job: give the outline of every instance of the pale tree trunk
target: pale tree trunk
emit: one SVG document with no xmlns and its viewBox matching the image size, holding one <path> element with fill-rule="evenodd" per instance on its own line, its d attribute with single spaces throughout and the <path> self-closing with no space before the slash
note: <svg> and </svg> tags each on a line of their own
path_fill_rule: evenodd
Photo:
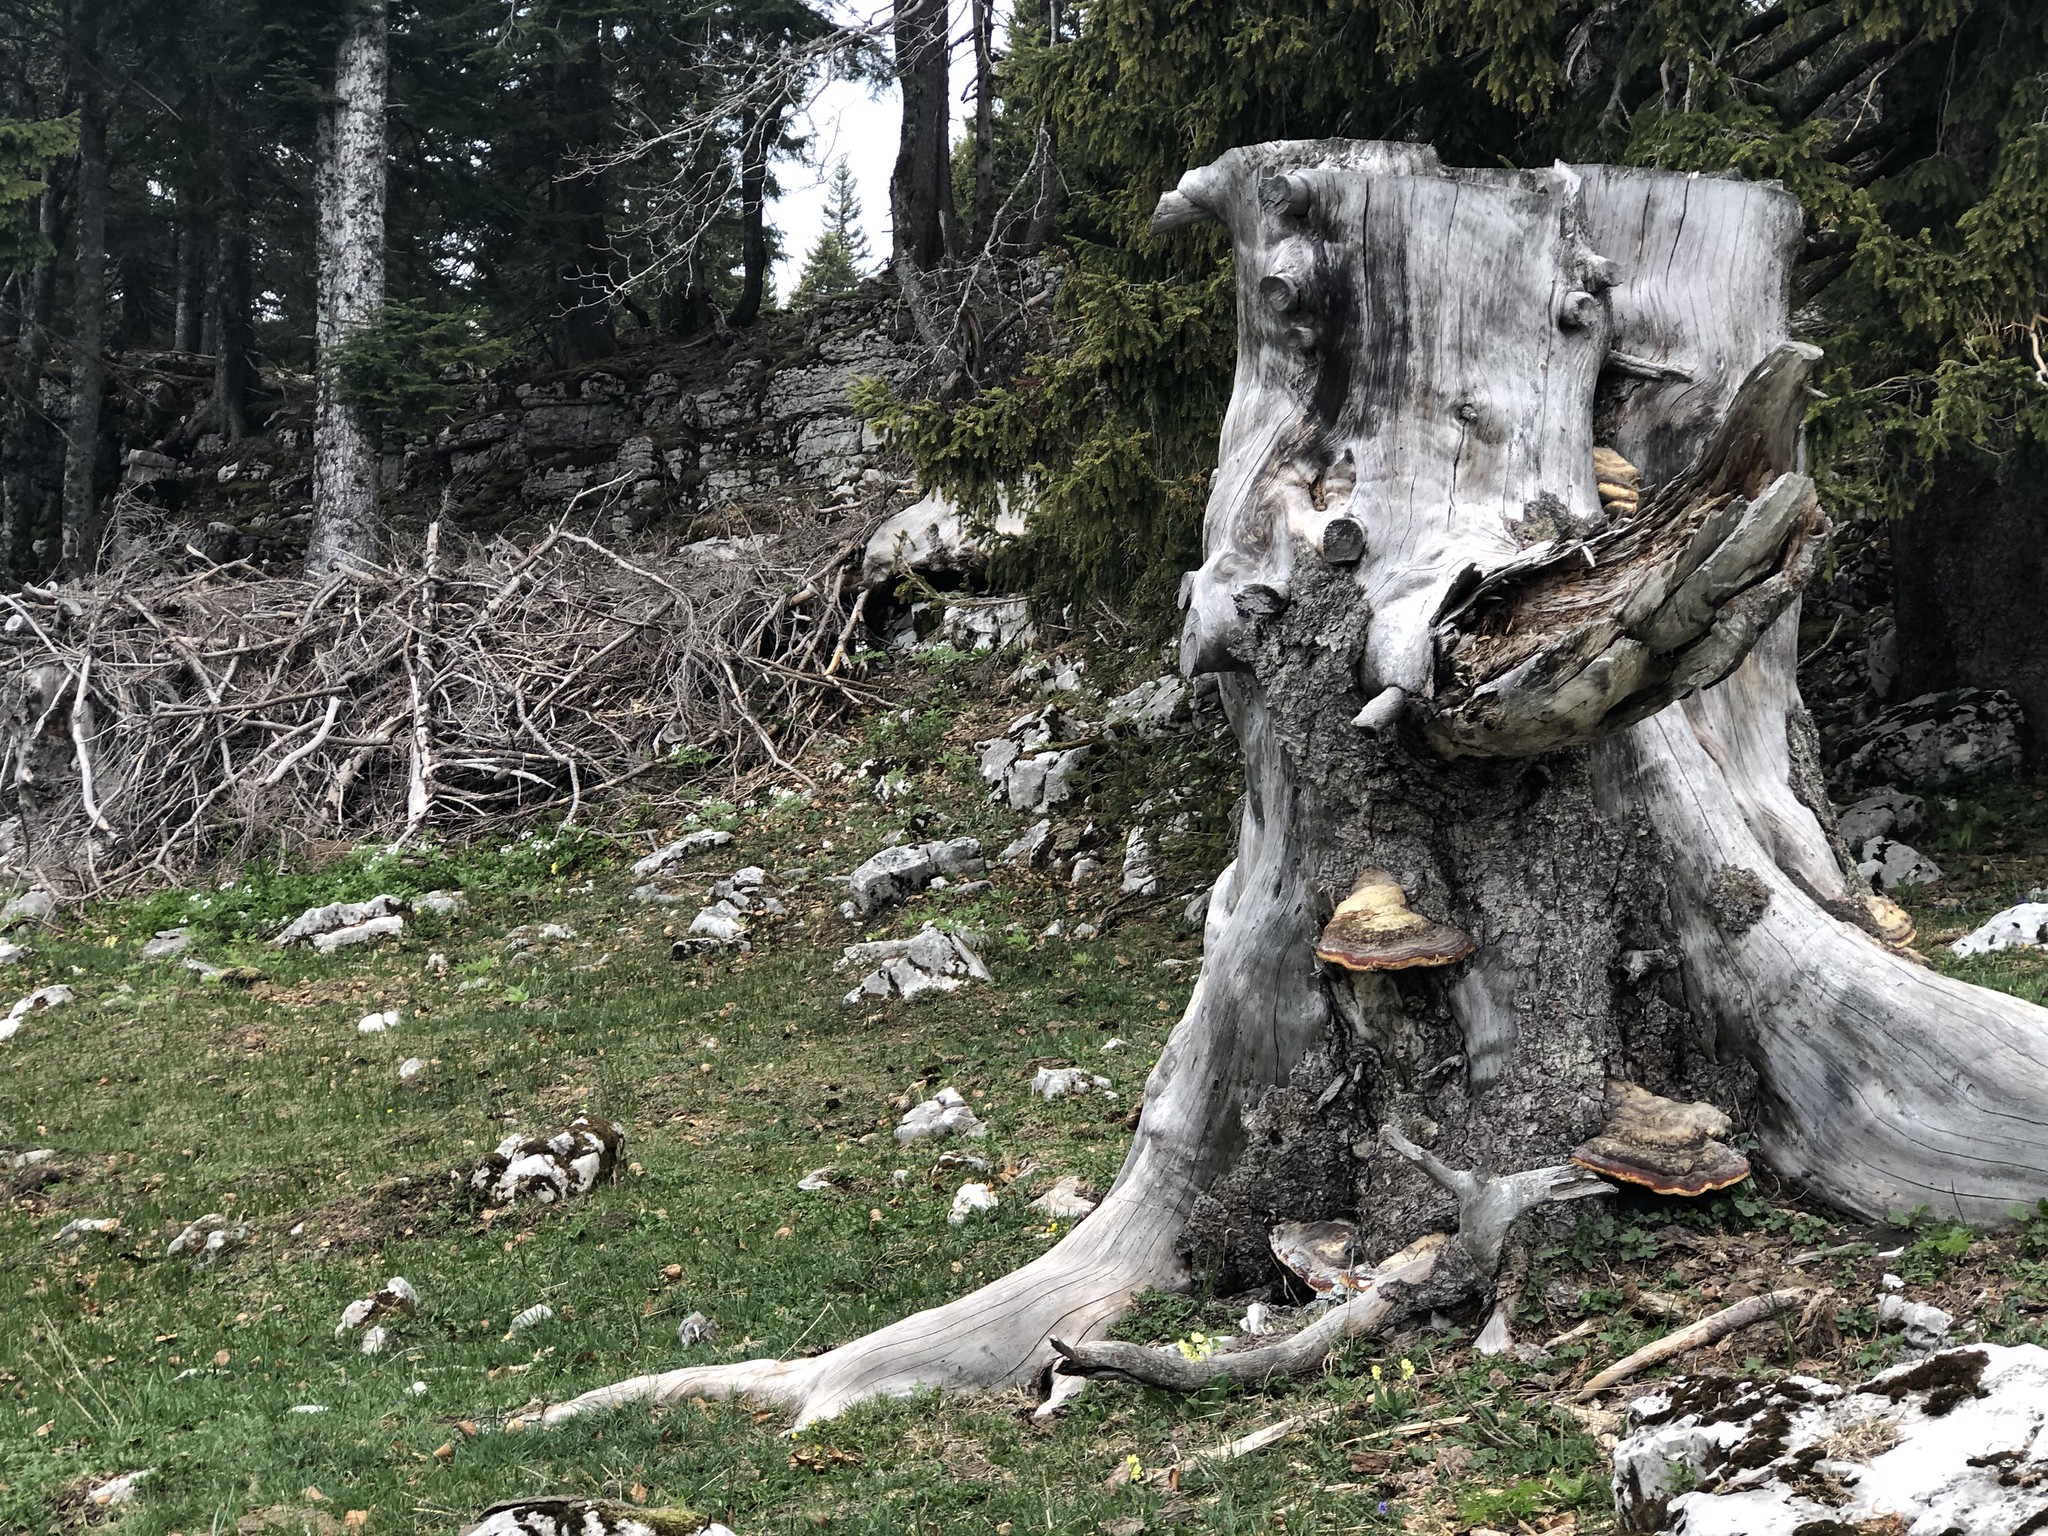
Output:
<svg viewBox="0 0 2048 1536">
<path fill-rule="evenodd" d="M 73 318 L 71 344 L 71 386 L 63 484 L 61 539 L 61 567 L 76 574 L 91 570 L 98 556 L 100 431 L 105 381 L 103 348 L 106 300 L 106 127 L 104 98 L 89 65 L 82 73 L 78 96 L 79 130 L 74 228 Z M 90 51 L 85 25 L 81 27 L 80 46 Z M 97 16 L 94 7 L 81 6 L 82 16 Z"/>
<path fill-rule="evenodd" d="M 1770 1166 L 1838 1206 L 1871 1218 L 1916 1206 L 1989 1223 L 2048 1193 L 2048 1011 L 1935 975 L 1878 936 L 1890 914 L 1844 869 L 1793 673 L 1798 587 L 1818 559 L 1826 527 L 1797 461 L 1806 378 L 1818 353 L 1789 340 L 1786 292 L 1801 210 L 1776 186 L 1605 167 L 1453 171 L 1422 146 L 1321 141 L 1234 150 L 1163 198 L 1155 228 L 1215 218 L 1234 235 L 1241 349 L 1198 570 L 1187 578 L 1183 663 L 1219 679 L 1248 773 L 1238 853 L 1210 896 L 1202 977 L 1148 1084 L 1133 1150 L 1103 1205 L 1052 1251 L 996 1284 L 813 1358 L 674 1371 L 603 1388 L 549 1411 L 552 1423 L 623 1402 L 744 1394 L 814 1420 L 864 1397 L 1124 1375 L 1185 1387 L 1205 1376 L 1174 1356 L 1093 1341 L 1141 1286 L 1175 1286 L 1197 1267 L 1226 1283 L 1270 1274 L 1266 1234 L 1277 1219 L 1349 1215 L 1385 1279 L 1327 1327 L 1270 1353 L 1272 1370 L 1311 1366 L 1334 1339 L 1428 1307 L 1483 1308 L 1523 1214 L 1601 1188 L 1565 1161 L 1606 1122 L 1610 1080 L 1716 1104 L 1752 1129 Z M 1412 969 L 1350 970 L 1317 959 L 1331 915 L 1365 870 L 1387 871 L 1415 912 L 1462 933 Z M 1596 445 L 1641 470 L 1641 505 L 1596 491 Z"/>
<path fill-rule="evenodd" d="M 338 45 L 333 94 L 320 119 L 316 174 L 318 281 L 316 344 L 319 360 L 314 429 L 314 513 L 307 554 L 307 569 L 318 574 L 339 565 L 376 559 L 381 541 L 379 441 L 375 414 L 364 405 L 341 398 L 328 358 L 333 349 L 374 321 L 384 299 L 384 228 L 387 178 L 385 114 L 388 65 L 387 17 L 381 0 L 354 15 Z"/>
</svg>

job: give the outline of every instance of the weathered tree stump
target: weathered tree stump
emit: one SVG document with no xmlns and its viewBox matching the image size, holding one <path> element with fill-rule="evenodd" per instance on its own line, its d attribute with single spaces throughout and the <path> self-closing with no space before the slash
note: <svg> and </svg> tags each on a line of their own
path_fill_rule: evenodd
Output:
<svg viewBox="0 0 2048 1536">
<path fill-rule="evenodd" d="M 1423 146 L 1324 141 L 1233 150 L 1162 198 L 1156 228 L 1219 219 L 1235 238 L 1241 352 L 1205 525 L 1206 561 L 1185 582 L 1184 666 L 1217 673 L 1247 767 L 1239 850 L 1210 899 L 1203 977 L 1151 1078 L 1128 1162 L 1101 1207 L 1046 1256 L 994 1285 L 813 1359 L 671 1372 L 585 1395 L 550 1418 L 633 1400 L 744 1392 L 816 1419 L 866 1396 L 1042 1381 L 1056 1335 L 1070 1368 L 1129 1374 L 1130 1360 L 1087 1349 L 1138 1287 L 1175 1285 L 1192 1269 L 1262 1269 L 1272 1220 L 1351 1213 L 1373 1256 L 1467 1222 L 1428 1283 L 1482 1300 L 1514 1219 L 1564 1189 L 1565 1158 L 1604 1125 L 1610 1080 L 1716 1104 L 1753 1128 L 1771 1165 L 1842 1207 L 1873 1217 L 1921 1205 L 1987 1223 L 2048 1192 L 2048 1011 L 1938 977 L 1895 950 L 1898 917 L 1844 866 L 1794 681 L 1796 602 L 1826 529 L 1799 463 L 1799 422 L 1815 350 L 1790 340 L 1785 295 L 1801 212 L 1779 187 L 1610 167 L 1450 170 Z M 1708 1157 L 1700 1187 L 1726 1181 Z"/>
</svg>

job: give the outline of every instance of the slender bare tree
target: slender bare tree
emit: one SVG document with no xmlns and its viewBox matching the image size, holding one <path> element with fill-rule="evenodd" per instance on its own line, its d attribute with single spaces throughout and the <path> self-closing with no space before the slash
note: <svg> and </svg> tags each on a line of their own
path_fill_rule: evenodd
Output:
<svg viewBox="0 0 2048 1536">
<path fill-rule="evenodd" d="M 388 71 L 388 24 L 384 0 L 366 0 L 347 17 L 337 48 L 333 89 L 319 122 L 316 175 L 318 296 L 316 346 L 320 356 L 314 426 L 314 512 L 307 552 L 307 568 L 317 573 L 351 561 L 374 559 L 381 543 L 379 425 L 370 409 L 345 397 L 331 361 L 333 350 L 374 322 L 384 300 L 387 169 L 386 106 Z"/>
</svg>

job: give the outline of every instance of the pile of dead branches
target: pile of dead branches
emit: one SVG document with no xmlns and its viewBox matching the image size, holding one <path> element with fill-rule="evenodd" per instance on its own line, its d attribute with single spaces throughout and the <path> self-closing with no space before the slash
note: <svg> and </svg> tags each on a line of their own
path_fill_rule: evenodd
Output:
<svg viewBox="0 0 2048 1536">
<path fill-rule="evenodd" d="M 195 869 L 297 841 L 403 840 L 544 814 L 576 819 L 599 797 L 631 781 L 664 793 L 706 773 L 803 775 L 792 764 L 810 737 L 848 704 L 877 698 L 860 680 L 858 564 L 866 529 L 821 521 L 629 557 L 561 526 L 521 548 L 502 540 L 458 550 L 430 528 L 423 548 L 392 567 L 317 579 L 257 577 L 234 565 L 170 574 L 161 558 L 139 560 L 90 584 L 25 588 L 0 600 L 0 781 L 19 816 L 17 864 L 74 889 L 94 890 L 188 877 Z"/>
</svg>

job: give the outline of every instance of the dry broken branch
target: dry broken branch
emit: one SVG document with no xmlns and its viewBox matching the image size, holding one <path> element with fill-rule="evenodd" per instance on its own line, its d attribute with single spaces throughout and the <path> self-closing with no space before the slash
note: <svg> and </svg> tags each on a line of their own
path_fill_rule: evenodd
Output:
<svg viewBox="0 0 2048 1536">
<path fill-rule="evenodd" d="M 861 608 L 845 572 L 862 540 L 805 522 L 775 534 L 706 541 L 627 559 L 584 535 L 557 528 L 523 549 L 506 542 L 452 550 L 435 529 L 410 569 L 310 579 L 170 573 L 141 559 L 88 585 L 23 589 L 7 599 L 8 623 L 0 638 L 0 745 L 32 864 L 50 879 L 97 888 L 189 874 L 195 867 L 277 842 L 341 837 L 385 840 L 547 813 L 577 815 L 597 792 L 671 763 L 700 774 L 711 763 L 739 778 L 789 767 L 814 733 L 853 700 L 876 700 L 848 653 Z"/>
</svg>

